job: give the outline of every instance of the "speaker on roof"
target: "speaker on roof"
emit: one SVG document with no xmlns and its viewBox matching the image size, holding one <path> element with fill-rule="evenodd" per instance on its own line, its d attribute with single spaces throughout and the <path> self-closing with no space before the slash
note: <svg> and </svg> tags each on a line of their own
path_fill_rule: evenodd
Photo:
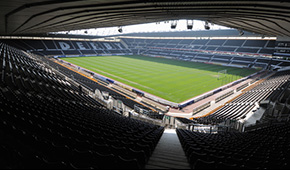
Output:
<svg viewBox="0 0 290 170">
<path fill-rule="evenodd" d="M 171 22 L 171 29 L 176 29 L 177 23 L 177 21 L 175 20 Z"/>
<path fill-rule="evenodd" d="M 187 20 L 187 29 L 193 29 L 193 20 Z"/>
<path fill-rule="evenodd" d="M 123 31 L 122 27 L 119 27 L 118 30 L 119 33 L 122 33 Z"/>
<path fill-rule="evenodd" d="M 204 26 L 206 30 L 209 30 L 210 28 L 208 21 L 205 21 L 205 25 Z"/>
</svg>

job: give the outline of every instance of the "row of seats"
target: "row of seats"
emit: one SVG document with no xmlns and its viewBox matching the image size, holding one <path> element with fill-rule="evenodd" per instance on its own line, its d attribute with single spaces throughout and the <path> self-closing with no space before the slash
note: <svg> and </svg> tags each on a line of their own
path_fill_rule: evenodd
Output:
<svg viewBox="0 0 290 170">
<path fill-rule="evenodd" d="M 102 92 L 108 92 L 109 94 L 109 95 L 118 100 L 120 100 L 127 106 L 133 109 L 135 105 L 138 105 L 138 103 L 133 100 L 129 99 L 123 95 L 115 91 L 96 82 L 73 71 L 63 66 L 52 61 L 48 60 L 49 63 L 52 67 L 57 68 L 58 68 L 58 70 L 67 76 L 74 79 L 74 80 L 78 82 L 84 86 L 89 89 L 93 92 L 95 92 L 96 89 L 100 90 Z M 147 110 L 151 110 L 150 108 L 146 107 Z"/>
<path fill-rule="evenodd" d="M 282 121 L 289 121 L 290 119 L 290 114 L 289 116 L 290 108 L 290 96 L 289 98 L 290 90 L 290 82 L 285 83 L 282 88 L 272 95 L 266 100 L 262 102 L 262 107 L 266 110 L 261 119 L 258 123 L 263 122 Z"/>
<path fill-rule="evenodd" d="M 214 134 L 200 133 L 182 129 L 178 129 L 176 130 L 184 151 L 187 157 L 192 169 L 286 169 L 290 167 L 289 163 L 290 157 L 289 133 L 290 127 L 289 122 L 285 123 L 273 124 L 268 124 L 261 129 L 243 133 L 235 132 L 230 132 Z"/>
<path fill-rule="evenodd" d="M 264 100 L 268 99 L 271 95 L 273 93 L 277 90 L 281 89 L 284 85 L 288 83 L 290 79 L 290 74 L 287 70 L 286 72 L 279 72 L 269 78 L 263 82 L 254 87 L 253 89 L 245 91 L 242 95 L 237 98 L 229 103 L 225 104 L 225 106 L 221 108 L 209 116 L 196 119 L 194 119 L 196 123 L 207 124 L 211 124 L 215 125 L 223 122 L 227 120 L 237 120 L 245 118 L 248 113 L 259 103 Z"/>
<path fill-rule="evenodd" d="M 147 107 L 140 105 L 135 105 L 134 111 L 139 114 L 142 115 L 144 115 L 150 118 L 157 120 L 163 120 L 164 116 L 164 114 L 159 114 L 159 112 L 151 111 L 153 110 L 148 110 Z"/>
<path fill-rule="evenodd" d="M 71 55 L 87 55 L 110 54 L 131 53 L 130 49 L 125 48 L 125 46 L 119 42 L 113 42 L 91 41 L 78 41 L 56 40 L 29 40 L 23 39 L 15 41 L 16 40 L 6 39 L 1 39 L 7 44 L 9 44 L 17 47 L 23 50 L 32 52 L 33 53 L 40 55 L 54 56 Z"/>
<path fill-rule="evenodd" d="M 0 168 L 30 168 L 34 169 L 47 168 L 73 168 L 77 169 L 86 168 L 102 169 L 107 168 L 121 168 L 125 169 L 138 168 L 143 168 L 147 162 L 156 146 L 165 128 L 133 119 L 124 117 L 109 110 L 86 94 L 82 93 L 79 88 L 71 84 L 48 68 L 42 62 L 19 50 L 1 43 L 0 46 L 0 64 L 1 68 L 0 91 L 0 133 L 1 137 L 0 144 Z"/>
<path fill-rule="evenodd" d="M 275 46 L 275 41 L 261 40 L 227 40 L 223 39 L 219 40 L 217 39 L 186 39 L 141 39 L 123 38 L 123 42 L 124 40 L 128 45 L 133 46 L 147 46 L 166 47 L 171 48 L 184 47 L 191 46 L 194 48 L 198 49 L 203 46 L 207 46 L 202 48 L 204 49 L 208 47 L 228 47 L 228 49 L 234 50 L 238 47 L 266 48 L 274 48 Z"/>
<path fill-rule="evenodd" d="M 274 51 L 275 41 L 259 40 L 185 40 L 179 39 L 181 40 L 173 39 L 175 40 L 167 39 L 126 39 L 126 38 L 122 40 L 127 43 L 129 49 L 134 53 L 139 54 L 143 54 L 160 56 L 170 56 L 182 60 L 189 61 L 212 62 L 227 64 L 232 65 L 230 64 L 238 65 L 246 67 L 259 67 L 266 68 L 269 64 L 274 65 L 290 65 L 289 62 L 281 60 L 273 60 L 266 58 L 261 57 L 261 58 L 246 56 L 248 57 L 242 57 L 238 56 L 242 53 L 246 55 L 253 54 L 261 54 L 272 55 Z M 231 53 L 230 55 L 227 53 Z"/>
<path fill-rule="evenodd" d="M 175 51 L 171 49 L 166 48 L 162 49 L 158 49 L 152 48 L 154 49 L 144 49 L 140 50 L 140 49 L 137 51 L 132 49 L 132 52 L 150 55 L 161 56 L 170 56 L 180 60 L 189 61 L 209 62 L 222 63 L 228 65 L 237 65 L 251 68 L 254 67 L 260 67 L 264 68 L 268 66 L 270 63 L 270 65 L 285 66 L 289 66 L 290 64 L 288 61 L 284 60 L 276 60 L 264 59 L 264 57 L 256 58 L 258 57 L 239 57 L 239 54 L 221 54 L 213 53 L 212 55 L 212 51 L 207 51 L 207 53 L 196 51 L 192 52 L 188 52 L 188 50 L 193 50 L 191 49 L 180 49 L 177 51 Z M 248 53 L 250 52 L 245 52 Z M 252 52 L 255 53 L 257 52 Z"/>
</svg>

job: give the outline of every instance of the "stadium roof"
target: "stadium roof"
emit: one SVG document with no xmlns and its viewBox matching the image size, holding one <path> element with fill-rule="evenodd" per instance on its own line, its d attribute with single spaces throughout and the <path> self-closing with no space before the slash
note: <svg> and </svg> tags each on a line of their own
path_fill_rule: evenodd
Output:
<svg viewBox="0 0 290 170">
<path fill-rule="evenodd" d="M 132 33 L 124 34 L 121 36 L 141 37 L 238 37 L 240 36 L 238 31 L 236 30 L 230 29 L 232 30 L 201 30 L 193 31 L 167 32 L 160 32 L 142 33 Z M 257 37 L 262 35 L 260 35 L 248 32 L 245 31 L 242 37 Z"/>
<path fill-rule="evenodd" d="M 118 26 L 165 21 L 165 20 L 192 19 L 208 21 L 211 23 L 265 35 L 270 36 L 290 36 L 290 12 L 290 3 L 286 1 L 278 1 L 238 0 L 234 1 L 230 0 L 201 1 L 183 0 L 172 0 L 168 1 L 162 0 L 20 0 L 0 1 L 0 35 L 6 35 L 45 34 L 49 32 L 53 32 L 74 30 L 105 27 Z"/>
</svg>

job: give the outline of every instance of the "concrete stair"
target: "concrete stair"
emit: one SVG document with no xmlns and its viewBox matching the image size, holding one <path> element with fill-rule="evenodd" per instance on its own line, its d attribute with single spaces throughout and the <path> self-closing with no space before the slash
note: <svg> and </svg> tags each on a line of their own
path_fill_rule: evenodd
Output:
<svg viewBox="0 0 290 170">
<path fill-rule="evenodd" d="M 190 169 L 190 167 L 177 135 L 175 129 L 166 129 L 163 134 L 153 153 L 144 169 Z"/>
</svg>

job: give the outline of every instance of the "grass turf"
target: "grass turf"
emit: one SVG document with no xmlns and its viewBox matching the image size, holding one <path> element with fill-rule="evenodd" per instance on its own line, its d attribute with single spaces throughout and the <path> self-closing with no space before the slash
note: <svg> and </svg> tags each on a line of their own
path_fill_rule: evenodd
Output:
<svg viewBox="0 0 290 170">
<path fill-rule="evenodd" d="M 61 58 L 64 60 L 110 78 L 146 92 L 173 102 L 179 103 L 191 98 L 199 95 L 246 76 L 256 72 L 258 70 L 237 68 L 200 63 L 180 61 L 161 58 L 156 58 L 141 56 L 100 56 L 96 57 L 87 57 L 65 58 Z M 218 72 L 227 69 L 227 75 L 220 78 L 218 78 Z"/>
</svg>

